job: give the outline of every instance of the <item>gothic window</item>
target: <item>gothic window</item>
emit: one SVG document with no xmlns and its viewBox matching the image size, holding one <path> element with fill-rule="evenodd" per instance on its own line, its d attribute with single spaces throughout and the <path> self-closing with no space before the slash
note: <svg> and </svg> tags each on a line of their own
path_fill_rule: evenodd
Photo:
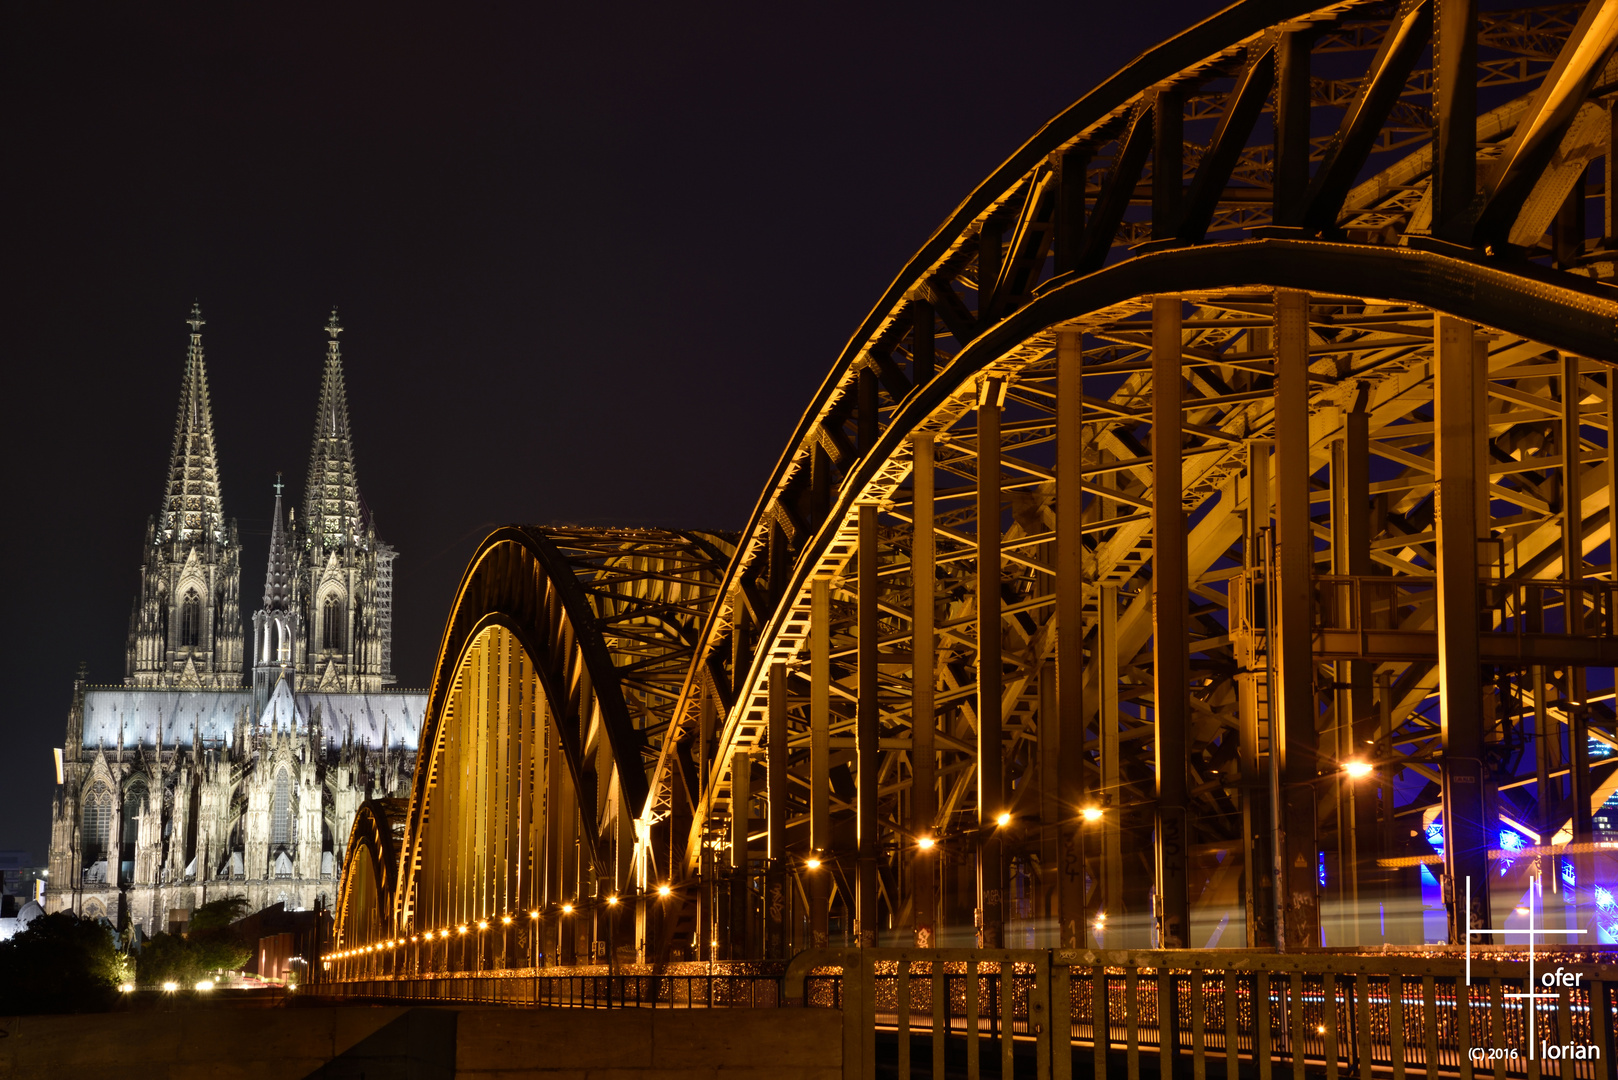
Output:
<svg viewBox="0 0 1618 1080">
<path fill-rule="evenodd" d="M 86 795 L 84 802 L 81 837 L 83 860 L 86 866 L 105 859 L 110 835 L 112 811 L 112 794 L 103 783 L 97 782 Z"/>
<path fill-rule="evenodd" d="M 288 772 L 284 769 L 277 775 L 273 799 L 271 845 L 286 845 L 292 843 L 291 830 L 291 801 L 290 778 Z"/>
<path fill-rule="evenodd" d="M 324 603 L 322 617 L 322 636 L 323 648 L 330 651 L 342 651 L 345 634 L 342 622 L 341 606 L 335 596 L 328 596 Z"/>
<path fill-rule="evenodd" d="M 133 858 L 133 849 L 137 842 L 140 819 L 147 809 L 148 786 L 141 780 L 136 780 L 127 790 L 124 802 L 122 828 L 123 832 L 122 843 L 128 853 L 127 858 Z"/>
<path fill-rule="evenodd" d="M 180 647 L 193 647 L 199 644 L 201 618 L 200 601 L 195 590 L 189 590 L 182 602 L 180 624 Z"/>
</svg>

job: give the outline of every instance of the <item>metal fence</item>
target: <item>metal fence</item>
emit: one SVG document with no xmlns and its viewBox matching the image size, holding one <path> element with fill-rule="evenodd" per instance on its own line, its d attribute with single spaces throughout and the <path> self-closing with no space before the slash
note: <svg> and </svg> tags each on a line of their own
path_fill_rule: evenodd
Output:
<svg viewBox="0 0 1618 1080">
<path fill-rule="evenodd" d="M 886 1074 L 1070 1080 L 1075 1071 L 1140 1080 L 1144 1071 L 1162 1078 L 1272 1080 L 1323 1076 L 1330 1080 L 1406 1080 L 1455 1077 L 1459 1080 L 1618 1080 L 1613 1059 L 1615 966 L 1541 958 L 1533 971 L 1526 962 L 1421 954 L 1273 953 L 1243 950 L 1121 951 L 921 949 L 815 950 L 798 955 L 781 974 L 514 973 L 368 979 L 319 984 L 310 991 L 339 997 L 451 1003 L 600 1008 L 838 1008 L 843 1016 L 845 1077 L 863 1080 Z"/>
<path fill-rule="evenodd" d="M 895 1029 L 894 1074 L 909 1078 L 915 1065 L 939 1079 L 963 1064 L 969 1080 L 991 1073 L 1069 1080 L 1077 1059 L 1093 1067 L 1094 1075 L 1140 1079 L 1143 1063 L 1160 1077 L 1281 1079 L 1282 1075 L 1404 1080 L 1410 1076 L 1508 1080 L 1612 1080 L 1613 989 L 1618 967 L 1584 964 L 1540 964 L 1532 977 L 1527 963 L 1416 955 L 1278 954 L 1242 950 L 1106 952 L 877 949 L 803 953 L 790 964 L 781 989 L 788 1003 L 837 1005 L 843 1009 L 845 1077 L 865 1079 L 877 1075 L 877 1031 Z M 950 1040 L 965 1040 L 965 1059 L 947 1059 Z M 1542 997 L 1521 998 L 1532 986 Z"/>
<path fill-rule="evenodd" d="M 698 974 L 519 974 L 507 972 L 470 975 L 449 974 L 421 977 L 388 977 L 320 983 L 310 993 L 352 999 L 420 1001 L 430 1003 L 602 1008 L 753 1008 L 780 1006 L 780 975 Z"/>
</svg>

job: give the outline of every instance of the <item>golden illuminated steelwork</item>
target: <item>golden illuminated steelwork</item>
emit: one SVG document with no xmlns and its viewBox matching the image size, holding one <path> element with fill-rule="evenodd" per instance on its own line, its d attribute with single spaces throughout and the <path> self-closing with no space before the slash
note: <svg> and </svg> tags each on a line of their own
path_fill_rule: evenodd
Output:
<svg viewBox="0 0 1618 1080">
<path fill-rule="evenodd" d="M 1082 946 L 1103 926 L 1107 947 L 1192 946 L 1194 921 L 1225 926 L 1247 946 L 1373 945 L 1421 939 L 1419 905 L 1393 903 L 1425 862 L 1487 887 L 1446 893 L 1451 936 L 1500 921 L 1542 862 L 1494 848 L 1500 827 L 1571 856 L 1588 884 L 1597 858 L 1591 813 L 1618 790 L 1618 773 L 1590 771 L 1589 744 L 1618 745 L 1606 672 L 1618 661 L 1618 578 L 1610 551 L 1618 430 L 1618 192 L 1587 177 L 1612 148 L 1608 22 L 1560 7 L 1508 15 L 1450 5 L 1436 50 L 1428 4 L 1274 4 L 1245 0 L 1144 55 L 1053 119 L 955 208 L 857 327 L 800 419 L 739 537 L 610 530 L 501 529 L 480 547 L 449 615 L 392 893 L 361 871 L 339 916 L 344 944 L 406 927 L 517 907 L 536 912 L 530 952 L 566 963 L 597 955 L 602 897 L 633 896 L 640 959 L 762 957 L 829 944 L 833 913 L 859 944 L 892 926 L 928 946 L 946 929 L 993 944 Z"/>
</svg>

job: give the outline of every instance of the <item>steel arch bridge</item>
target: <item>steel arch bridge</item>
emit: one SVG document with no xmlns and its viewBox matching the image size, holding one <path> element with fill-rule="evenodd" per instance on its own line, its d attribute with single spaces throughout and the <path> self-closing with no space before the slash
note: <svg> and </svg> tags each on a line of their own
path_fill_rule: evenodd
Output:
<svg viewBox="0 0 1618 1080">
<path fill-rule="evenodd" d="M 1484 11 L 1472 0 L 1315 3 L 1243 0 L 1147 52 L 1053 119 L 963 201 L 894 280 L 830 367 L 738 538 L 637 530 L 507 528 L 489 537 L 468 569 L 441 648 L 393 894 L 358 902 L 363 845 L 351 845 L 334 972 L 460 970 L 582 960 L 612 941 L 641 959 L 781 957 L 836 936 L 855 944 L 1283 946 L 1423 941 L 1423 867 L 1441 881 L 1449 935 L 1503 925 L 1539 879 L 1546 902 L 1601 928 L 1595 813 L 1618 788 L 1612 668 L 1618 653 L 1610 500 L 1618 473 L 1618 298 L 1614 182 L 1618 0 Z M 391 912 L 379 931 L 350 912 Z"/>
</svg>

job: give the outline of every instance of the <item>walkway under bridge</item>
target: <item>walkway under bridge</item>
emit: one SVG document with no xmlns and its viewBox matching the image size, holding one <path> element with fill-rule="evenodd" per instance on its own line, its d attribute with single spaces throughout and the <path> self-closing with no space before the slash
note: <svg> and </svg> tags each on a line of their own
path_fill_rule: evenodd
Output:
<svg viewBox="0 0 1618 1080">
<path fill-rule="evenodd" d="M 1505 10 L 1472 1 L 1244 0 L 1147 52 L 1049 122 L 967 197 L 901 272 L 834 360 L 740 534 L 514 527 L 491 534 L 468 567 L 440 648 L 411 800 L 367 807 L 355 823 L 327 976 L 371 978 L 380 954 L 411 979 L 563 965 L 778 960 L 826 946 L 1060 949 L 1381 947 L 1464 941 L 1468 928 L 1518 946 L 1529 921 L 1585 948 L 1618 939 L 1603 808 L 1618 789 L 1613 670 L 1618 640 L 1611 504 L 1618 474 L 1618 196 L 1614 195 L 1618 3 L 1606 0 Z"/>
</svg>

